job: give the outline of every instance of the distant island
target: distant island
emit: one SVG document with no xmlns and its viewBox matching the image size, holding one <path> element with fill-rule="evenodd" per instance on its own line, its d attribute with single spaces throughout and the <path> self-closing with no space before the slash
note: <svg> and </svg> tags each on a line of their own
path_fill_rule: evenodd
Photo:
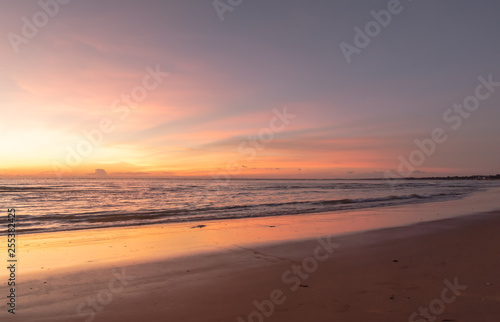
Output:
<svg viewBox="0 0 500 322">
<path fill-rule="evenodd" d="M 408 180 L 500 180 L 500 174 L 495 174 L 497 175 L 482 175 L 462 176 L 458 176 L 436 177 L 407 177 L 401 179 Z"/>
</svg>

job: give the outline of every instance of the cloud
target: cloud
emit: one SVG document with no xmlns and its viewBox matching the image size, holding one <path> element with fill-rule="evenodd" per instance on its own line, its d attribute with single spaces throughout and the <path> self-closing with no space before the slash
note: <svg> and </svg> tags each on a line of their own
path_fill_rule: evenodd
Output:
<svg viewBox="0 0 500 322">
<path fill-rule="evenodd" d="M 89 173 L 88 175 L 103 177 L 108 175 L 107 174 L 106 170 L 102 169 L 95 169 L 95 172 L 93 173 Z"/>
</svg>

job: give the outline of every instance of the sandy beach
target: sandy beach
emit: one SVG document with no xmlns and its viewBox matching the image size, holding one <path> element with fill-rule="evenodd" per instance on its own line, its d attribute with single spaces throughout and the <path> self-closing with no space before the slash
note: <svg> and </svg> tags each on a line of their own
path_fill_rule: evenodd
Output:
<svg viewBox="0 0 500 322">
<path fill-rule="evenodd" d="M 5 305 L 0 317 L 3 321 L 280 321 L 497 321 L 500 317 L 500 281 L 498 277 L 500 262 L 497 246 L 500 241 L 500 211 L 492 211 L 473 214 L 493 206 L 479 201 L 490 200 L 498 190 L 463 200 L 404 207 L 408 218 L 412 212 L 423 215 L 421 222 L 400 227 L 378 228 L 367 225 L 364 231 L 350 232 L 348 227 L 362 227 L 359 222 L 333 229 L 343 221 L 333 215 L 326 214 L 309 217 L 310 225 L 290 217 L 235 220 L 208 223 L 203 227 L 185 225 L 156 225 L 140 227 L 67 232 L 54 234 L 33 234 L 20 237 L 16 315 L 7 315 Z M 390 215 L 401 212 L 401 207 L 376 210 L 387 214 L 394 226 L 406 224 L 390 219 Z M 445 218 L 460 211 L 472 214 L 451 218 Z M 424 214 L 439 208 L 439 212 L 423 220 Z M 358 214 L 359 220 L 369 222 L 368 217 Z M 471 208 L 456 208 L 461 203 L 468 204 Z M 388 226 L 383 219 L 381 226 Z"/>
</svg>

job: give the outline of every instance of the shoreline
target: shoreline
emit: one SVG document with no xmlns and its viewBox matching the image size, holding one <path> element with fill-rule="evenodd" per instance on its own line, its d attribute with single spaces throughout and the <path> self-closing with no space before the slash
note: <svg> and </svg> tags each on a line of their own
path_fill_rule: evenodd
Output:
<svg viewBox="0 0 500 322">
<path fill-rule="evenodd" d="M 54 233 L 43 233 L 19 235 L 17 241 L 19 250 L 22 255 L 24 274 L 40 274 L 45 275 L 55 271 L 86 270 L 106 266 L 111 264 L 122 265 L 141 263 L 230 249 L 237 245 L 244 247 L 264 246 L 270 244 L 305 240 L 328 235 L 342 235 L 392 227 L 406 226 L 425 221 L 433 221 L 500 209 L 497 197 L 500 193 L 500 187 L 474 193 L 463 199 L 414 205 L 396 206 L 328 213 L 251 218 L 167 224 L 157 224 L 138 226 L 65 231 Z M 0 279 L 7 273 L 0 270 Z"/>
<path fill-rule="evenodd" d="M 161 183 L 153 182 L 148 189 L 143 186 L 146 182 L 137 185 L 139 195 L 145 195 L 149 205 L 140 202 L 129 210 L 126 205 L 133 200 L 133 196 L 127 196 L 127 187 L 134 187 L 133 182 L 121 185 L 109 181 L 106 185 L 111 189 L 124 190 L 124 200 L 131 199 L 122 205 L 112 203 L 107 196 L 101 205 L 83 202 L 69 198 L 74 188 L 67 190 L 56 185 L 40 183 L 40 187 L 9 188 L 5 191 L 14 191 L 8 204 L 15 207 L 16 203 L 15 199 L 23 200 L 23 196 L 32 189 L 42 189 L 44 196 L 52 189 L 57 193 L 53 205 L 35 202 L 29 207 L 23 208 L 22 203 L 16 209 L 22 224 L 18 228 L 18 232 L 22 235 L 106 228 L 134 227 L 152 225 L 187 224 L 191 222 L 202 222 L 283 216 L 312 215 L 328 213 L 341 213 L 366 209 L 369 211 L 392 206 L 403 207 L 428 203 L 443 202 L 466 198 L 473 192 L 478 192 L 500 186 L 490 183 L 467 183 L 463 182 L 442 184 L 436 181 L 413 184 L 415 189 L 397 187 L 391 191 L 387 182 L 378 182 L 368 185 L 374 189 L 378 187 L 384 191 L 363 190 L 363 184 L 357 182 L 341 183 L 329 181 L 325 183 L 306 184 L 302 183 L 292 184 L 263 184 L 262 189 L 272 191 L 269 199 L 252 202 L 242 197 L 233 198 L 228 191 L 223 192 L 224 199 L 216 196 L 206 205 L 195 206 L 189 198 L 190 192 L 178 192 L 195 187 L 201 187 L 195 183 L 172 188 L 177 194 L 173 196 L 176 201 L 171 204 L 165 196 L 156 196 L 157 192 L 163 189 Z M 91 181 L 79 193 L 93 195 L 102 187 Z M 243 183 L 240 189 L 249 189 L 255 197 L 265 192 L 255 192 L 250 183 Z M 300 192 L 304 186 L 304 195 Z M 319 188 L 323 193 L 314 190 Z"/>
</svg>

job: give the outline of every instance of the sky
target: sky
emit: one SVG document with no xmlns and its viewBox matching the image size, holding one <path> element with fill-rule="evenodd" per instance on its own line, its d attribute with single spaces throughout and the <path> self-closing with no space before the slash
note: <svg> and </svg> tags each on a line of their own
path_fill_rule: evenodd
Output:
<svg viewBox="0 0 500 322">
<path fill-rule="evenodd" d="M 117 176 L 293 178 L 357 178 L 454 175 L 500 174 L 500 84 L 499 1 L 452 0 L 435 1 L 291 0 L 143 0 L 71 0 L 11 1 L 1 0 L 0 29 L 4 35 L 0 44 L 0 176 Z"/>
</svg>

